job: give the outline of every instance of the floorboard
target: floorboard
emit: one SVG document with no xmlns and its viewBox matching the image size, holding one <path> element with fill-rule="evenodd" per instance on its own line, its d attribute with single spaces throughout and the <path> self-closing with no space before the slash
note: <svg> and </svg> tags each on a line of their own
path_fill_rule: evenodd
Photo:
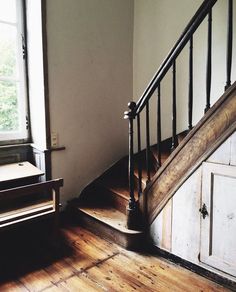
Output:
<svg viewBox="0 0 236 292">
<path fill-rule="evenodd" d="M 88 292 L 97 291 L 162 291 L 166 292 L 171 291 L 205 291 L 230 291 L 219 285 L 174 264 L 164 259 L 147 254 L 128 251 L 115 244 L 105 240 L 80 227 L 76 227 L 70 222 L 64 223 L 60 230 L 60 236 L 57 240 L 50 236 L 50 230 L 48 222 L 43 223 L 35 223 L 28 226 L 1 233 L 0 250 L 1 265 L 0 266 L 0 291 L 18 292 L 31 291 L 41 292 L 42 291 L 52 292 L 57 291 L 84 291 Z"/>
</svg>

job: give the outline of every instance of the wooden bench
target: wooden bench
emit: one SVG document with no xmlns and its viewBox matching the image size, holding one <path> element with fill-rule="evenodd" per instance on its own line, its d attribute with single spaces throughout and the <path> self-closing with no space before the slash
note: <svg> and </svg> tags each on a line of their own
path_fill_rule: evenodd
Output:
<svg viewBox="0 0 236 292">
<path fill-rule="evenodd" d="M 20 163 L 16 163 L 2 166 L 0 166 L 0 189 L 0 206 L 4 206 L 4 204 L 8 203 L 7 208 L 0 211 L 0 229 L 4 228 L 45 216 L 54 215 L 55 231 L 58 227 L 60 196 L 60 189 L 63 185 L 63 179 L 56 179 L 44 182 L 28 183 L 33 181 L 43 174 L 40 170 L 28 162 L 24 162 Z M 22 200 L 23 203 L 17 204 L 12 209 L 11 206 L 16 201 L 18 202 Z M 26 182 L 26 185 L 21 185 Z"/>
<path fill-rule="evenodd" d="M 14 210 L 9 211 L 0 213 L 0 228 L 8 227 L 12 225 L 26 221 L 32 220 L 39 217 L 47 216 L 54 213 L 55 223 L 55 229 L 59 228 L 58 227 L 59 213 L 59 203 L 60 195 L 59 191 L 61 186 L 63 186 L 63 179 L 56 179 L 48 181 L 15 188 L 0 191 L 0 202 L 6 200 L 10 199 L 19 198 L 23 196 L 32 196 L 36 193 L 43 192 L 47 192 L 52 195 L 52 197 L 42 202 L 30 204 L 30 205 L 18 208 Z"/>
</svg>

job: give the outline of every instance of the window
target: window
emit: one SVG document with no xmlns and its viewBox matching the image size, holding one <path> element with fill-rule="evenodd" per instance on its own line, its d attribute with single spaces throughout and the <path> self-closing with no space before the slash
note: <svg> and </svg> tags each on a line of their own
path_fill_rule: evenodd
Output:
<svg viewBox="0 0 236 292">
<path fill-rule="evenodd" d="M 24 26 L 23 0 L 0 0 L 0 144 L 6 144 L 13 141 L 26 141 L 29 136 L 28 123 L 27 103 L 26 68 L 26 54 Z"/>
</svg>

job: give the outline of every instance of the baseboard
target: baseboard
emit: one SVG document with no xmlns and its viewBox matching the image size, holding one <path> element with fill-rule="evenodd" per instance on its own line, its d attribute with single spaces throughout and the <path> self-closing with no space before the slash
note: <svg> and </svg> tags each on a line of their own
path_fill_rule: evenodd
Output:
<svg viewBox="0 0 236 292">
<path fill-rule="evenodd" d="M 152 245 L 150 245 L 150 251 L 151 251 L 153 255 L 157 255 L 167 259 L 172 262 L 191 271 L 204 277 L 221 285 L 233 291 L 236 291 L 236 282 L 232 281 L 229 279 L 222 276 L 197 265 L 186 260 L 167 251 L 159 248 L 159 247 Z"/>
</svg>

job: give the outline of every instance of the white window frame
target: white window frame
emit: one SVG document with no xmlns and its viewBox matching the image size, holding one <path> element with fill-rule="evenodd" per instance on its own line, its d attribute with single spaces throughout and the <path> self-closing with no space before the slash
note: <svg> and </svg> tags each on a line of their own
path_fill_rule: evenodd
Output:
<svg viewBox="0 0 236 292">
<path fill-rule="evenodd" d="M 28 101 L 27 78 L 27 63 L 26 59 L 27 51 L 26 46 L 25 25 L 24 0 L 16 0 L 16 23 L 9 22 L 3 21 L 0 18 L 0 23 L 8 24 L 16 27 L 17 31 L 17 64 L 19 72 L 19 76 L 15 79 L 10 77 L 6 78 L 0 76 L 0 80 L 7 80 L 15 82 L 19 82 L 18 95 L 19 93 L 18 100 L 19 125 L 19 130 L 15 131 L 8 131 L 0 132 L 0 145 L 9 144 L 16 144 L 20 143 L 29 142 L 30 136 L 29 126 Z"/>
</svg>

